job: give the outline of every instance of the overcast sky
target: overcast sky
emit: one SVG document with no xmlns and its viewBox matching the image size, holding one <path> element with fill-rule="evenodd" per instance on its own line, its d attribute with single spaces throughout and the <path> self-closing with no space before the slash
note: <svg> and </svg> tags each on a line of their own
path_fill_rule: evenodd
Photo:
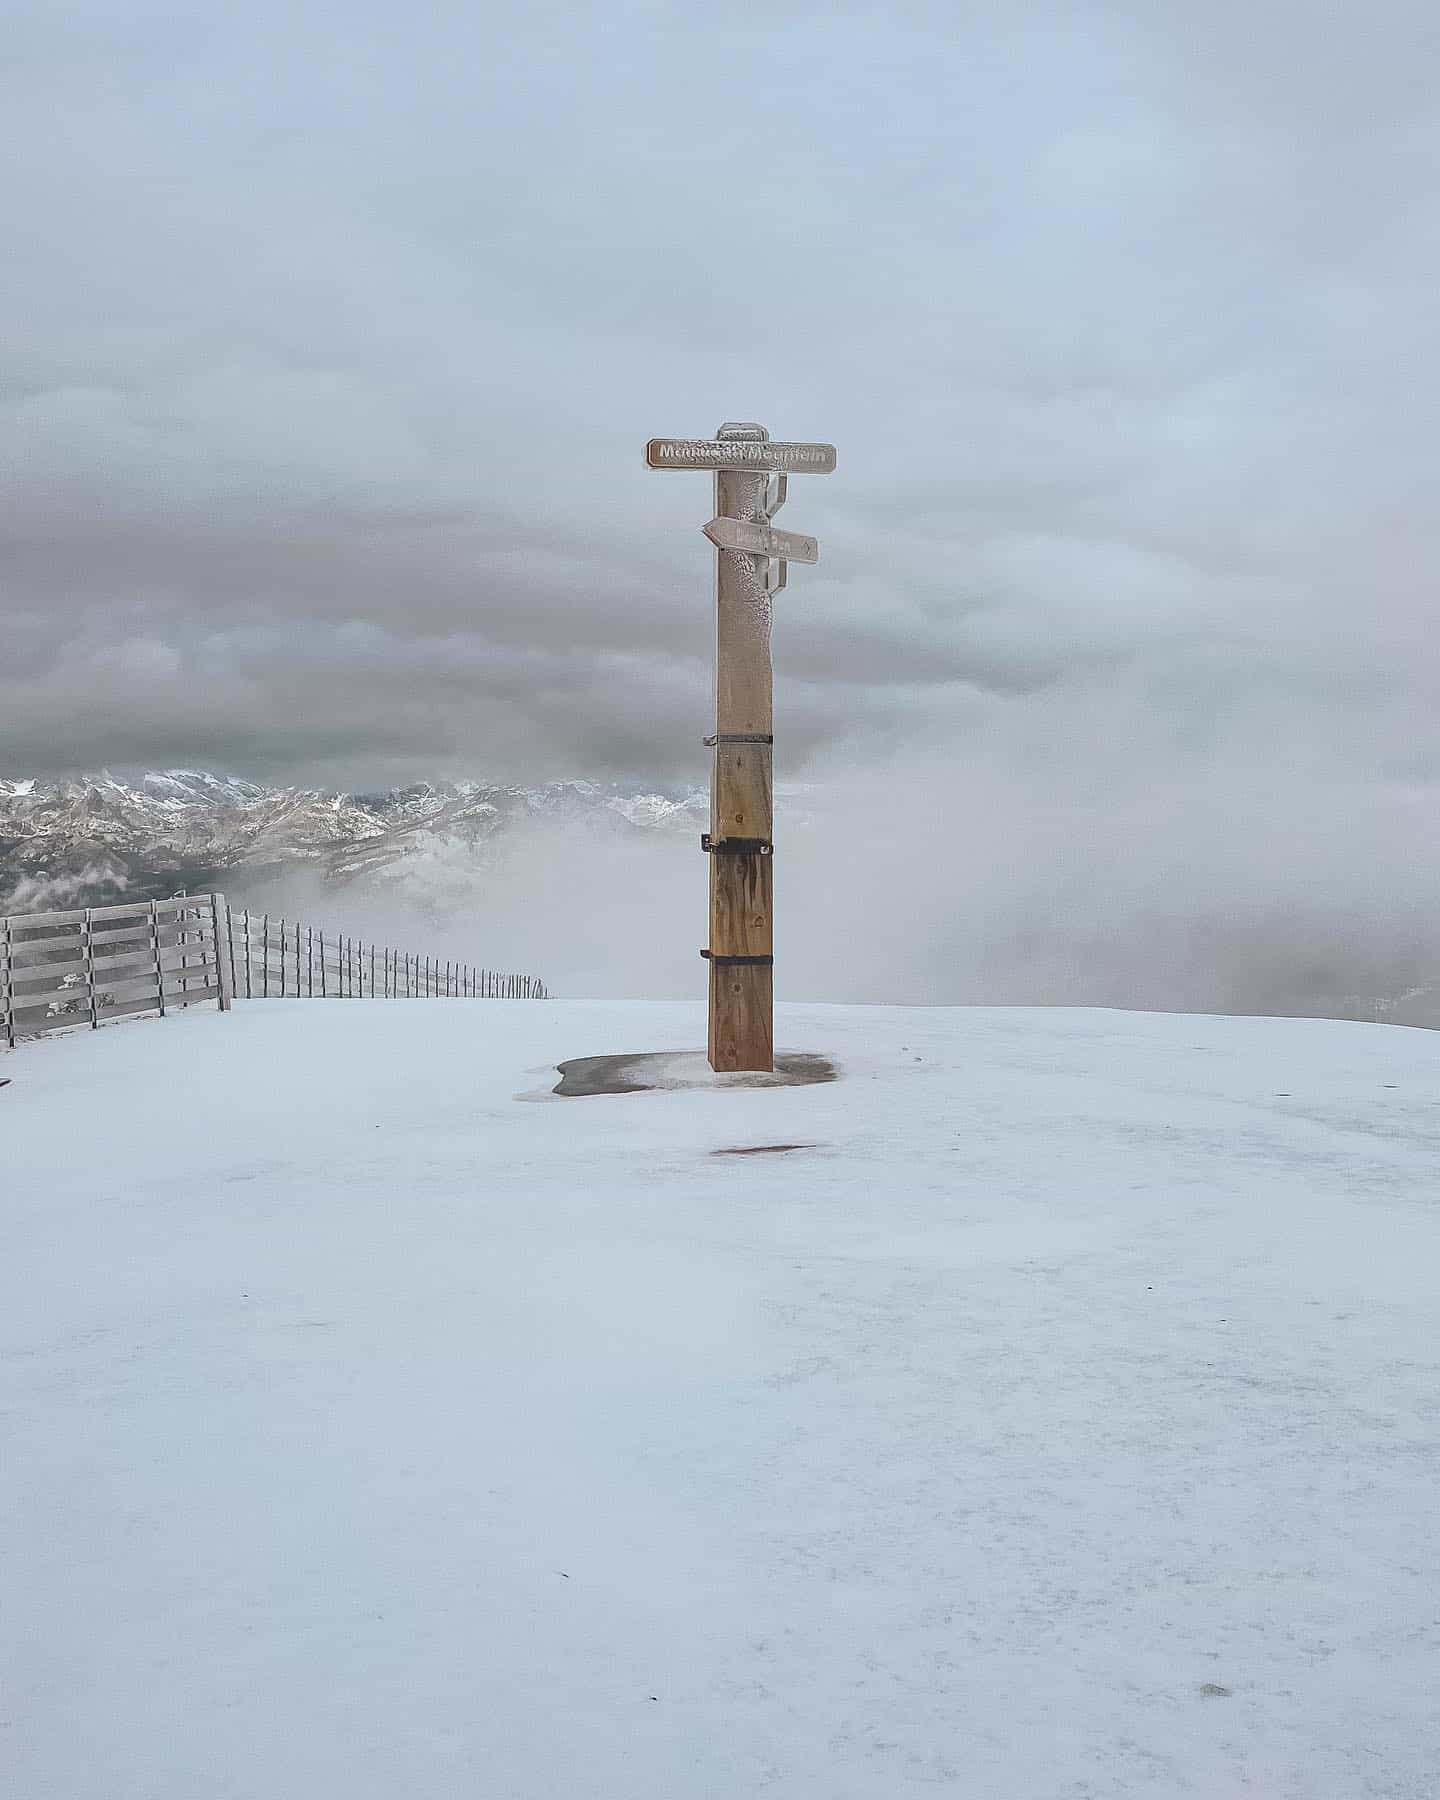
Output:
<svg viewBox="0 0 1440 1800">
<path fill-rule="evenodd" d="M 422 776 L 699 775 L 710 688 L 709 478 L 644 470 L 644 439 L 758 418 L 776 435 L 834 441 L 838 473 L 793 480 L 784 525 L 820 536 L 820 567 L 796 570 L 777 610 L 778 734 L 789 771 L 924 740 L 1044 762 L 1101 733 L 1109 758 L 1159 762 L 1201 747 L 1326 764 L 1428 793 L 1440 770 L 1440 656 L 1435 628 L 1440 29 L 1434 4 L 1148 0 L 1086 5 L 624 4 L 504 6 L 252 0 L 244 7 L 11 0 L 0 99 L 6 158 L 0 514 L 0 774 L 184 764 L 350 788 Z"/>
</svg>

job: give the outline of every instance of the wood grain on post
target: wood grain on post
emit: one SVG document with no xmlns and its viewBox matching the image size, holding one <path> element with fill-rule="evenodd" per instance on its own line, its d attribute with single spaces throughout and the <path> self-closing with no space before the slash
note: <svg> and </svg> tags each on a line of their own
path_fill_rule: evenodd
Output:
<svg viewBox="0 0 1440 1800">
<path fill-rule="evenodd" d="M 743 552 L 716 549 L 716 730 L 711 797 L 711 840 L 716 846 L 735 838 L 770 841 L 773 835 L 773 747 L 764 740 L 773 733 L 770 595 L 767 588 L 768 558 Z M 736 854 L 717 849 L 710 857 L 709 1063 L 717 1071 L 773 1069 L 773 968 L 767 963 L 725 963 L 716 957 L 773 955 L 773 887 L 771 855 L 757 852 Z M 726 470 L 715 474 L 715 515 L 759 523 L 766 519 L 766 473 Z M 763 440 L 769 435 L 757 425 L 725 425 L 717 433 L 717 438 Z"/>
</svg>

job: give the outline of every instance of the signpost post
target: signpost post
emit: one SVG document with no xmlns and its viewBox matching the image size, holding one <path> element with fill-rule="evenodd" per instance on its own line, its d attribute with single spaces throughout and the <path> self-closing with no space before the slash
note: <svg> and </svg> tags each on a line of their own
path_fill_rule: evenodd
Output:
<svg viewBox="0 0 1440 1800">
<path fill-rule="evenodd" d="M 716 720 L 711 792 L 711 829 L 701 840 L 710 857 L 710 942 L 703 954 L 710 963 L 708 1057 L 715 1071 L 770 1071 L 773 1067 L 773 721 L 770 640 L 771 600 L 785 585 L 788 560 L 816 563 L 819 549 L 815 539 L 774 529 L 770 520 L 784 503 L 789 473 L 829 473 L 835 468 L 835 448 L 826 444 L 772 442 L 763 426 L 726 423 L 711 440 L 654 439 L 646 446 L 647 465 L 656 469 L 714 470 L 716 516 L 702 529 L 716 547 Z"/>
</svg>

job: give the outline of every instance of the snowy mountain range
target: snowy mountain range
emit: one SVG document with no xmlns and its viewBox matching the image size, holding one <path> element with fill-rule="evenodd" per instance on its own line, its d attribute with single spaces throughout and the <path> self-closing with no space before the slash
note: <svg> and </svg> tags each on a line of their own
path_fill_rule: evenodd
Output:
<svg viewBox="0 0 1440 1800">
<path fill-rule="evenodd" d="M 643 791 L 587 780 L 557 781 L 534 787 L 473 782 L 422 783 L 381 793 L 349 794 L 266 786 L 197 770 L 153 772 L 130 784 L 105 774 L 53 781 L 0 779 L 0 910 L 99 905 L 123 896 L 149 898 L 221 884 L 231 870 L 255 881 L 301 867 L 336 885 L 355 881 L 441 843 L 477 851 L 522 821 L 546 820 L 640 832 L 698 829 L 705 822 L 707 801 L 696 791 Z"/>
</svg>

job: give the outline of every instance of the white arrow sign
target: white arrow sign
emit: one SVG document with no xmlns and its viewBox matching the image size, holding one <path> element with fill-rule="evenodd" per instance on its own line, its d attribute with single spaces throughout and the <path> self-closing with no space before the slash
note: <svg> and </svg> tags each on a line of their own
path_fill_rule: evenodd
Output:
<svg viewBox="0 0 1440 1800">
<path fill-rule="evenodd" d="M 655 469 L 725 470 L 788 473 L 830 473 L 836 468 L 836 451 L 833 445 L 818 443 L 800 443 L 747 439 L 681 440 L 658 438 L 649 441 L 646 447 L 647 465 Z"/>
<path fill-rule="evenodd" d="M 774 528 L 765 524 L 722 516 L 714 518 L 702 528 L 705 534 L 718 548 L 810 564 L 818 562 L 819 547 L 816 538 Z"/>
</svg>

